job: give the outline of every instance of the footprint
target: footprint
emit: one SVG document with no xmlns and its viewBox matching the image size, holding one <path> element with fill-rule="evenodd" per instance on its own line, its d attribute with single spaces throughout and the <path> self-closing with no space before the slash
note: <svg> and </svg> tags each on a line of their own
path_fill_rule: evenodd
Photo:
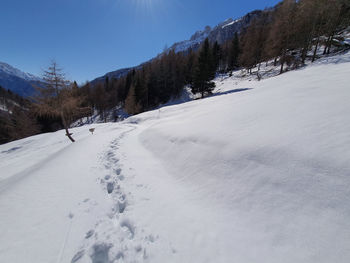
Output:
<svg viewBox="0 0 350 263">
<path fill-rule="evenodd" d="M 93 247 L 93 251 L 90 257 L 91 257 L 92 263 L 108 263 L 109 261 L 109 254 L 108 256 L 109 251 L 112 246 L 113 245 L 103 243 L 101 244 L 95 244 Z"/>
<path fill-rule="evenodd" d="M 108 194 L 111 194 L 113 192 L 114 188 L 114 183 L 112 182 L 108 182 L 107 186 L 107 190 Z"/>
<path fill-rule="evenodd" d="M 87 239 L 91 237 L 94 233 L 94 230 L 89 230 L 86 234 L 85 239 Z"/>
<path fill-rule="evenodd" d="M 142 251 L 142 246 L 141 245 L 137 245 L 135 248 L 135 251 L 139 253 L 140 252 Z"/>
<path fill-rule="evenodd" d="M 110 158 L 114 157 L 114 153 L 112 152 L 108 152 L 107 155 L 108 158 Z"/>
<path fill-rule="evenodd" d="M 85 254 L 85 250 L 84 249 L 79 251 L 73 256 L 73 257 L 71 261 L 71 263 L 74 263 L 81 259 L 84 255 Z"/>
<path fill-rule="evenodd" d="M 125 210 L 126 206 L 126 200 L 118 200 L 118 210 L 121 215 Z"/>
<path fill-rule="evenodd" d="M 108 180 L 112 177 L 110 175 L 106 175 L 104 178 L 106 180 Z"/>
<path fill-rule="evenodd" d="M 122 170 L 119 168 L 115 171 L 117 175 L 120 175 Z"/>
<path fill-rule="evenodd" d="M 133 239 L 134 237 L 135 231 L 134 227 L 130 222 L 129 220 L 125 219 L 121 222 L 120 226 L 121 226 L 125 231 L 128 235 L 129 239 Z"/>
<path fill-rule="evenodd" d="M 119 175 L 118 178 L 121 182 L 122 181 L 125 179 L 124 175 Z"/>
</svg>

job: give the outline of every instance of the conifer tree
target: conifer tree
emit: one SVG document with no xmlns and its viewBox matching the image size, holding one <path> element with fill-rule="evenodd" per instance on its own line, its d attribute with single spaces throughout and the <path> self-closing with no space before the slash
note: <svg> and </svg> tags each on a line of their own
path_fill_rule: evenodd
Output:
<svg viewBox="0 0 350 263">
<path fill-rule="evenodd" d="M 210 40 L 206 39 L 202 47 L 198 57 L 194 72 L 193 81 L 191 87 L 192 93 L 197 94 L 195 93 L 200 93 L 202 98 L 203 98 L 205 94 L 211 94 L 215 87 L 215 83 L 211 81 L 215 76 L 215 71 L 213 65 L 214 64 L 210 47 L 209 41 Z"/>
<path fill-rule="evenodd" d="M 239 39 L 237 31 L 234 35 L 234 37 L 232 40 L 229 50 L 228 69 L 230 71 L 234 70 L 238 65 L 238 59 L 240 52 L 240 46 Z"/>
<path fill-rule="evenodd" d="M 212 49 L 212 58 L 213 62 L 212 65 L 213 69 L 211 69 L 215 72 L 217 71 L 219 66 L 222 55 L 222 50 L 220 46 L 216 40 L 215 42 Z"/>
<path fill-rule="evenodd" d="M 135 86 L 132 84 L 129 90 L 128 95 L 125 101 L 125 109 L 127 112 L 127 113 L 132 115 L 135 114 L 139 113 L 141 109 L 140 105 L 138 104 L 135 92 Z"/>
</svg>

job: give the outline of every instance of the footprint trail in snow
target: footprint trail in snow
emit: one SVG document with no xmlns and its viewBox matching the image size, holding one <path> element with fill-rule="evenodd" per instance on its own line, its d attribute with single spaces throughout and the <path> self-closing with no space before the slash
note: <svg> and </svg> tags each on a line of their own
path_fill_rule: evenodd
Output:
<svg viewBox="0 0 350 263">
<path fill-rule="evenodd" d="M 132 219 L 128 215 L 129 206 L 133 201 L 132 193 L 126 192 L 123 183 L 126 178 L 123 173 L 123 167 L 120 161 L 122 155 L 119 151 L 119 142 L 126 134 L 134 130 L 134 127 L 130 127 L 130 129 L 120 134 L 116 139 L 112 141 L 108 149 L 101 155 L 101 169 L 105 170 L 105 176 L 99 178 L 97 183 L 100 183 L 107 196 L 112 199 L 112 206 L 109 213 L 103 218 L 99 218 L 96 223 L 94 229 L 87 229 L 86 234 L 83 238 L 82 244 L 71 260 L 72 263 L 79 262 L 105 263 L 120 262 L 146 262 L 148 259 L 148 251 L 152 248 L 149 246 L 155 242 L 155 238 L 151 235 L 146 233 L 144 229 L 139 229 Z M 82 202 L 88 202 L 91 200 L 87 199 Z"/>
</svg>

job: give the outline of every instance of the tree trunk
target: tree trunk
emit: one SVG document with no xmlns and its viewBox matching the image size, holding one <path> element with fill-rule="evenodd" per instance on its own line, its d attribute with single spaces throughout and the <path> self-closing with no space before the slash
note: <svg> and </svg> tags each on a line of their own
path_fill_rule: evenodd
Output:
<svg viewBox="0 0 350 263">
<path fill-rule="evenodd" d="M 69 133 L 69 132 L 67 123 L 63 113 L 61 113 L 61 116 L 64 127 L 66 132 L 66 136 L 72 141 L 70 142 L 75 142 L 75 140 L 70 136 L 73 134 Z"/>
<path fill-rule="evenodd" d="M 277 57 L 275 57 L 274 62 L 274 66 L 277 66 Z"/>
<path fill-rule="evenodd" d="M 75 142 L 75 140 L 71 137 L 71 133 L 69 133 L 69 131 L 67 127 L 65 127 L 66 135 L 71 141 L 71 142 Z"/>
<path fill-rule="evenodd" d="M 284 60 L 281 61 L 280 73 L 278 74 L 282 74 L 283 73 L 284 65 Z"/>
<path fill-rule="evenodd" d="M 334 31 L 333 33 L 328 44 L 328 47 L 327 54 L 330 54 L 330 51 L 334 37 Z"/>
<path fill-rule="evenodd" d="M 327 51 L 331 37 L 330 35 L 327 39 L 324 50 L 323 54 L 324 56 L 327 52 Z"/>
<path fill-rule="evenodd" d="M 302 63 L 304 66 L 306 58 L 308 49 L 308 47 L 304 47 L 302 50 L 301 59 L 302 57 Z"/>
<path fill-rule="evenodd" d="M 319 35 L 317 38 L 316 44 L 313 55 L 312 62 L 314 62 L 316 58 L 318 48 L 319 42 Z"/>
<path fill-rule="evenodd" d="M 284 66 L 285 61 L 286 51 L 283 51 L 281 56 L 280 59 L 280 63 L 281 65 L 280 70 L 280 74 L 284 73 L 283 72 Z"/>
</svg>

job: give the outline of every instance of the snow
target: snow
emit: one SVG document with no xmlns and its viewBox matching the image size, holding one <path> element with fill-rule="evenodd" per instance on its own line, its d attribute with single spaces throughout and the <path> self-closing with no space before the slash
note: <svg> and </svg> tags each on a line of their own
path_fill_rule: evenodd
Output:
<svg viewBox="0 0 350 263">
<path fill-rule="evenodd" d="M 72 129 L 76 142 L 71 144 L 62 131 L 34 136 L 0 146 L 0 262 L 93 262 L 270 262 L 338 262 L 348 262 L 350 255 L 350 142 L 349 69 L 348 53 L 331 60 L 261 81 L 235 77 L 217 80 L 217 92 L 211 97 L 167 106 L 129 118 L 120 123 L 94 124 Z M 92 127 L 96 128 L 93 136 L 88 130 Z"/>
<path fill-rule="evenodd" d="M 209 36 L 209 32 L 207 31 L 200 31 L 196 33 L 196 37 L 193 37 L 189 40 L 182 41 L 175 44 L 170 48 L 165 52 L 167 52 L 171 50 L 174 50 L 176 54 L 177 53 L 188 50 L 189 49 L 195 47 L 195 46 L 200 44 Z"/>
<path fill-rule="evenodd" d="M 12 100 L 8 99 L 2 99 L 2 101 L 0 101 L 0 111 L 8 112 L 6 113 L 12 114 L 11 108 L 14 106 L 21 107 L 18 103 Z M 24 107 L 21 108 L 25 109 Z"/>
<path fill-rule="evenodd" d="M 238 19 L 237 19 L 230 22 L 222 26 L 222 29 L 224 29 L 224 28 L 232 25 L 242 20 L 242 18 Z"/>
<path fill-rule="evenodd" d="M 0 73 L 2 72 L 9 75 L 18 77 L 24 79 L 28 81 L 38 81 L 42 80 L 40 78 L 33 75 L 32 74 L 23 72 L 16 68 L 15 68 L 8 64 L 3 62 L 0 62 Z"/>
<path fill-rule="evenodd" d="M 0 112 L 1 110 L 4 111 L 8 111 L 8 109 L 4 103 L 3 105 L 0 101 Z"/>
</svg>

